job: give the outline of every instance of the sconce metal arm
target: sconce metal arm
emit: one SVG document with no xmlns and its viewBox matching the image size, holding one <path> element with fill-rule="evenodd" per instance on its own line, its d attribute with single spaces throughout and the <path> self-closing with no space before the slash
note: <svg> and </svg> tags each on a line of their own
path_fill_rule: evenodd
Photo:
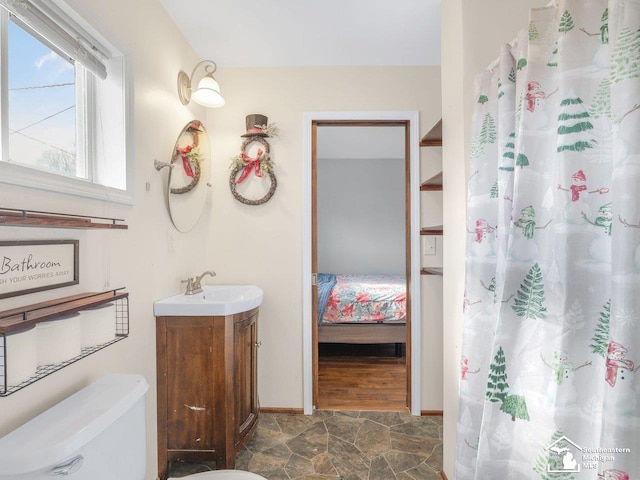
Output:
<svg viewBox="0 0 640 480">
<path fill-rule="evenodd" d="M 177 82 L 179 99 L 183 105 L 187 105 L 190 102 L 192 90 L 192 83 L 197 69 L 202 65 L 207 65 L 204 67 L 206 74 L 213 75 L 217 69 L 217 64 L 211 60 L 204 60 L 196 64 L 190 77 L 185 72 L 181 70 L 178 75 Z"/>
</svg>

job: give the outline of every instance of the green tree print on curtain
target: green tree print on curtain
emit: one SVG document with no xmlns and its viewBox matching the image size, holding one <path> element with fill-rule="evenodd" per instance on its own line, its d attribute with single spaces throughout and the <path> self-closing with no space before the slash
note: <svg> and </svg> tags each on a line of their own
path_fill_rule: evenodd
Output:
<svg viewBox="0 0 640 480">
<path fill-rule="evenodd" d="M 509 388 L 506 371 L 506 361 L 502 347 L 500 346 L 490 366 L 487 388 L 485 396 L 488 401 L 495 402 L 502 402 L 507 396 Z"/>
<path fill-rule="evenodd" d="M 535 40 L 539 38 L 539 33 L 535 25 L 535 23 L 531 22 L 529 24 L 529 32 L 528 30 L 529 36 L 529 40 Z"/>
<path fill-rule="evenodd" d="M 580 152 L 594 147 L 597 142 L 590 136 L 589 131 L 593 129 L 593 125 L 590 121 L 590 115 L 581 98 L 577 96 L 573 90 L 569 90 L 569 97 L 563 99 L 560 105 L 560 112 L 558 118 L 558 141 L 557 152 L 567 151 Z"/>
<path fill-rule="evenodd" d="M 565 315 L 565 323 L 572 334 L 574 334 L 585 326 L 586 322 L 582 307 L 579 301 L 576 299 L 568 309 Z"/>
<path fill-rule="evenodd" d="M 547 63 L 548 68 L 549 67 L 556 67 L 558 66 L 558 62 L 557 58 L 558 54 L 558 48 L 557 41 L 554 46 L 554 48 L 551 54 Z"/>
<path fill-rule="evenodd" d="M 609 77 L 605 77 L 601 82 L 596 91 L 588 110 L 589 114 L 595 119 L 601 118 L 606 118 L 612 120 L 616 120 L 611 111 L 611 81 Z"/>
<path fill-rule="evenodd" d="M 471 145 L 470 150 L 470 157 L 473 159 L 478 158 L 483 156 L 485 152 L 484 144 L 480 140 L 479 135 L 474 135 Z"/>
<path fill-rule="evenodd" d="M 505 413 L 511 415 L 513 422 L 517 418 L 529 421 L 530 419 L 528 413 L 526 404 L 525 397 L 520 395 L 508 395 L 504 400 L 500 410 Z"/>
<path fill-rule="evenodd" d="M 481 104 L 483 104 L 489 101 L 488 97 L 486 95 L 482 94 L 483 95 L 480 95 L 477 102 Z"/>
<path fill-rule="evenodd" d="M 480 133 L 480 137 L 484 145 L 485 144 L 490 144 L 495 142 L 497 137 L 496 125 L 494 120 L 490 113 L 487 113 L 483 122 L 483 125 Z"/>
<path fill-rule="evenodd" d="M 499 166 L 499 170 L 508 171 L 515 171 L 513 166 L 515 157 L 514 151 L 515 147 L 515 132 L 512 132 L 508 138 L 509 138 L 505 146 L 505 152 L 502 157 L 507 159 L 503 166 Z"/>
<path fill-rule="evenodd" d="M 517 70 L 521 70 L 527 65 L 527 61 L 526 58 L 522 57 L 524 58 L 520 58 L 517 63 Z"/>
<path fill-rule="evenodd" d="M 490 113 L 487 113 L 484 118 L 482 127 L 479 133 L 475 135 L 472 140 L 471 151 L 471 158 L 478 158 L 485 154 L 485 145 L 488 144 L 495 143 L 497 136 L 496 125 L 494 120 Z"/>
<path fill-rule="evenodd" d="M 513 83 L 517 82 L 516 81 L 516 73 L 514 69 L 512 68 L 511 68 L 508 76 L 508 80 Z"/>
<path fill-rule="evenodd" d="M 560 470 L 564 467 L 562 462 L 563 456 L 554 450 L 550 450 L 548 447 L 554 444 L 564 436 L 563 431 L 561 430 L 556 430 L 547 444 L 543 448 L 537 458 L 536 463 L 533 469 L 539 476 L 540 480 L 576 480 L 573 474 L 569 472 L 562 472 L 560 473 L 550 472 L 547 470 Z"/>
<path fill-rule="evenodd" d="M 521 170 L 524 166 L 529 166 L 529 161 L 527 156 L 521 153 L 517 156 L 516 162 L 516 166 L 520 166 Z"/>
<path fill-rule="evenodd" d="M 589 345 L 592 352 L 606 358 L 609 343 L 611 300 L 609 299 L 603 306 L 603 308 L 599 315 L 598 321 L 591 344 Z"/>
<path fill-rule="evenodd" d="M 490 192 L 490 198 L 498 198 L 499 194 L 499 192 L 498 181 L 496 180 L 492 186 Z"/>
<path fill-rule="evenodd" d="M 623 27 L 618 36 L 616 45 L 611 53 L 610 68 L 610 77 L 612 83 L 617 83 L 626 79 L 636 78 L 640 77 L 640 30 L 633 30 L 628 27 Z"/>
<path fill-rule="evenodd" d="M 543 279 L 541 270 L 537 262 L 531 268 L 525 277 L 518 290 L 514 299 L 514 304 L 512 308 L 518 316 L 528 319 L 545 319 L 547 311 L 544 305 L 545 299 Z"/>
<path fill-rule="evenodd" d="M 566 33 L 573 29 L 575 25 L 574 24 L 573 19 L 571 15 L 568 10 L 565 10 L 561 18 L 559 25 L 559 32 L 562 33 Z"/>
</svg>

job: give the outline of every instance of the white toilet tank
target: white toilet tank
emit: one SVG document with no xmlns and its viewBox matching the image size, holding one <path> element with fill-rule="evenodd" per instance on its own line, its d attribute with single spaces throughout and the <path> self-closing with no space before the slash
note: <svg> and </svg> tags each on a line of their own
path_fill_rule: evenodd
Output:
<svg viewBox="0 0 640 480">
<path fill-rule="evenodd" d="M 110 374 L 99 379 L 12 432 L 0 440 L 0 480 L 46 480 L 53 476 L 68 477 L 75 480 L 143 480 L 145 475 L 146 441 L 144 396 L 149 387 L 144 378 L 138 375 Z"/>
</svg>

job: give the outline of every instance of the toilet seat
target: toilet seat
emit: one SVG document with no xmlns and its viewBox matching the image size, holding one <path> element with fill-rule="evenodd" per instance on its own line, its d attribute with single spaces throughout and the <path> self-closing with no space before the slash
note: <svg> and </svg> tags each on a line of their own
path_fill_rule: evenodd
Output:
<svg viewBox="0 0 640 480">
<path fill-rule="evenodd" d="M 256 474 L 249 472 L 238 470 L 218 470 L 194 474 L 180 478 L 190 480 L 190 479 L 205 480 L 266 480 L 265 478 Z M 170 478 L 167 480 L 180 480 L 176 478 Z"/>
</svg>

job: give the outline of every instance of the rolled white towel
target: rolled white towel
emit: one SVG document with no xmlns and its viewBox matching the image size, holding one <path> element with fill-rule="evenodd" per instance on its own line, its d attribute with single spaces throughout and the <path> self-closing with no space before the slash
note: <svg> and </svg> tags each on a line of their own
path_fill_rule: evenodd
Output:
<svg viewBox="0 0 640 480">
<path fill-rule="evenodd" d="M 82 340 L 81 344 L 83 348 L 106 343 L 114 339 L 116 335 L 116 306 L 112 303 L 98 305 L 95 307 L 83 310 L 79 312 L 80 316 L 82 335 Z"/>
<path fill-rule="evenodd" d="M 60 363 L 80 355 L 81 353 L 81 334 L 80 315 L 76 313 L 62 315 L 53 320 L 39 323 L 37 325 L 38 366 Z"/>
<path fill-rule="evenodd" d="M 16 386 L 35 375 L 38 364 L 38 354 L 37 329 L 32 326 L 25 330 L 14 333 L 8 334 L 5 339 L 6 343 L 6 350 L 7 386 Z"/>
</svg>

